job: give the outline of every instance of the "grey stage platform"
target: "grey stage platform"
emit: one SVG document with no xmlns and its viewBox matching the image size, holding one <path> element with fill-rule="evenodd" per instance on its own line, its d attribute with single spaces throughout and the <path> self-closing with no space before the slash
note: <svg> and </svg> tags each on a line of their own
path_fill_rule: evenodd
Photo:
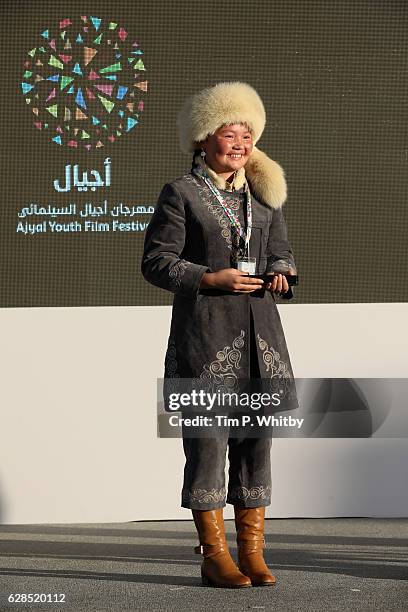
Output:
<svg viewBox="0 0 408 612">
<path fill-rule="evenodd" d="M 200 577 L 201 556 L 194 554 L 193 547 L 197 542 L 193 521 L 139 522 L 122 524 L 0 525 L 0 610 L 107 611 L 141 610 L 158 611 L 256 610 L 293 611 L 402 611 L 408 609 L 408 519 L 343 519 L 271 519 L 266 521 L 266 560 L 277 579 L 276 587 L 261 587 L 236 590 L 202 587 Z M 65 593 L 65 603 L 32 604 L 7 604 L 8 593 Z M 236 556 L 233 521 L 225 521 L 232 554 Z"/>
</svg>

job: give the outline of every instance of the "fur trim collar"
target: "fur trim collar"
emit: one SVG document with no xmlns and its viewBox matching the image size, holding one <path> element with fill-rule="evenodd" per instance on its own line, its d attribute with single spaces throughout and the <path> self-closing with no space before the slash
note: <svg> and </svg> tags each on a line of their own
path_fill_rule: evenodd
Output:
<svg viewBox="0 0 408 612">
<path fill-rule="evenodd" d="M 275 161 L 270 158 L 264 153 L 254 146 L 251 154 L 245 166 L 246 176 L 250 184 L 251 189 L 258 198 L 272 208 L 281 208 L 287 197 L 287 187 L 283 168 Z"/>
</svg>

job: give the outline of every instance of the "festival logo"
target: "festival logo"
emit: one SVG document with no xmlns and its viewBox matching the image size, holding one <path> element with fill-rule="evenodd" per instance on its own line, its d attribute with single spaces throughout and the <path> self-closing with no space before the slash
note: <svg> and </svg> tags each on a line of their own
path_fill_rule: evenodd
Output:
<svg viewBox="0 0 408 612">
<path fill-rule="evenodd" d="M 26 103 L 32 112 L 36 128 L 48 134 L 50 140 L 58 145 L 74 148 L 97 149 L 115 141 L 132 131 L 139 124 L 147 89 L 146 71 L 142 51 L 136 41 L 132 40 L 125 28 L 114 22 L 93 17 L 82 16 L 76 20 L 63 19 L 55 30 L 47 29 L 42 32 L 40 44 L 28 51 L 21 87 Z"/>
</svg>

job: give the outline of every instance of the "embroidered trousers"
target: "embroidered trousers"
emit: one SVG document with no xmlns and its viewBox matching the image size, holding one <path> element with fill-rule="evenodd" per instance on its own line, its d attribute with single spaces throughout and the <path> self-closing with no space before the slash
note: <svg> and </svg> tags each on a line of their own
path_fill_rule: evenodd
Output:
<svg viewBox="0 0 408 612">
<path fill-rule="evenodd" d="M 184 478 L 181 496 L 181 506 L 189 509 L 208 510 L 224 507 L 227 503 L 248 508 L 271 505 L 271 452 L 272 436 L 259 438 L 249 437 L 230 437 L 230 429 L 226 426 L 221 434 L 213 438 L 191 438 L 183 437 L 183 445 L 185 456 Z M 251 317 L 250 350 L 250 378 L 259 378 L 260 376 L 254 333 L 252 315 Z M 225 486 L 225 468 L 227 447 L 229 461 L 228 490 Z"/>
</svg>

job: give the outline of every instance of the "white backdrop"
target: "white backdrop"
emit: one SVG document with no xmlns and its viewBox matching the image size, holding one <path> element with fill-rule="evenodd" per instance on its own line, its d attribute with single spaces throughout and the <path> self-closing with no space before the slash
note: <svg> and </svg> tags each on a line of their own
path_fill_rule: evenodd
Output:
<svg viewBox="0 0 408 612">
<path fill-rule="evenodd" d="M 156 432 L 156 379 L 163 376 L 163 364 L 171 313 L 171 307 L 100 307 L 96 308 L 20 308 L 0 310 L 1 370 L 0 524 L 111 522 L 164 519 L 190 519 L 190 511 L 179 506 L 184 461 L 181 439 L 158 439 Z M 366 438 L 362 439 L 274 439 L 272 446 L 272 505 L 266 509 L 269 517 L 408 516 L 408 440 L 404 438 Z M 295 377 L 395 378 L 408 376 L 408 303 L 359 304 L 279 305 Z M 224 517 L 233 518 L 233 507 L 227 504 Z"/>
</svg>

